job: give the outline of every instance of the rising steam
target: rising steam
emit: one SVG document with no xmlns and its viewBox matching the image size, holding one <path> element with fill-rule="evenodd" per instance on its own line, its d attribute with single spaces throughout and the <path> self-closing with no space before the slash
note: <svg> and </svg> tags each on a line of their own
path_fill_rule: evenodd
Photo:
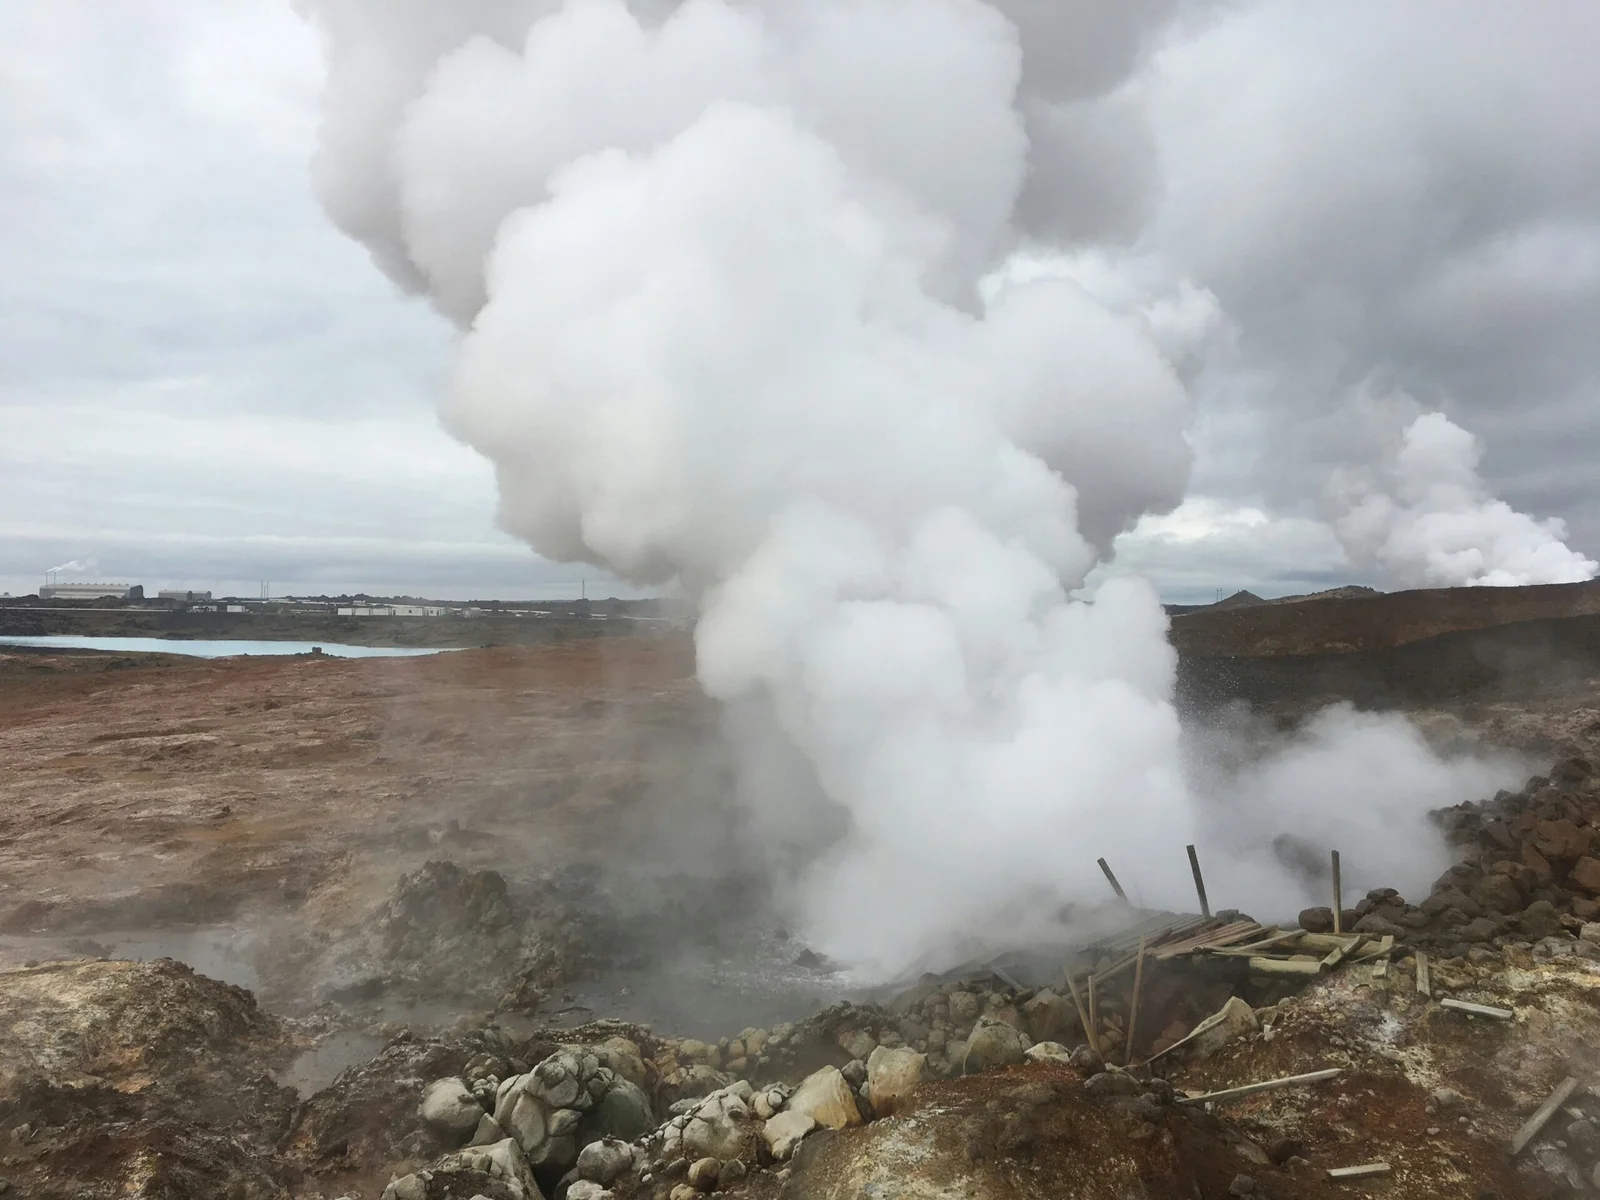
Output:
<svg viewBox="0 0 1600 1200">
<path fill-rule="evenodd" d="M 1198 839 L 1250 876 L 1249 896 L 1295 899 L 1287 869 L 1219 820 L 1184 764 L 1164 611 L 1143 581 L 1112 579 L 1088 602 L 1069 599 L 1119 531 L 1182 500 L 1188 480 L 1190 397 L 1162 322 L 1105 303 L 1065 278 L 996 283 L 1020 238 L 1082 234 L 1116 206 L 1103 195 L 1050 196 L 1050 180 L 1077 187 L 1060 143 L 1031 145 L 1029 131 L 1070 119 L 1069 101 L 1110 88 L 1138 56 L 1141 21 L 1167 7 L 1126 5 L 1126 16 L 1083 24 L 1075 53 L 1054 52 L 1074 5 L 888 0 L 626 5 L 619 0 L 453 4 L 320 0 L 305 4 L 329 33 L 330 75 L 317 183 L 328 210 L 400 284 L 424 292 L 465 331 L 445 420 L 496 465 L 504 524 L 550 558 L 596 562 L 640 583 L 677 579 L 699 603 L 699 676 L 737 729 L 752 826 L 765 841 L 802 849 L 794 897 L 808 935 L 828 953 L 891 970 L 1003 920 L 1006 934 L 1063 901 L 1100 896 L 1096 855 L 1129 864 L 1148 903 L 1187 904 L 1182 872 L 1143 867 Z M 1365 797 L 1383 817 L 1450 798 L 1461 783 L 1417 741 L 1328 720 L 1298 745 L 1250 768 L 1245 790 L 1263 829 L 1294 825 L 1308 762 L 1341 762 L 1343 795 Z M 1186 312 L 1204 290 L 1181 280 L 1167 309 Z M 1342 807 L 1347 836 L 1370 820 Z"/>
<path fill-rule="evenodd" d="M 1477 468 L 1482 451 L 1476 438 L 1440 412 L 1419 415 L 1402 432 L 1400 443 L 1381 473 L 1347 474 L 1337 486 L 1348 509 L 1334 523 L 1342 543 L 1354 561 L 1378 565 L 1394 581 L 1405 587 L 1481 585 L 1494 586 L 1580 582 L 1594 577 L 1600 565 L 1565 545 L 1566 528 L 1558 518 L 1540 521 L 1489 496 Z"/>
</svg>

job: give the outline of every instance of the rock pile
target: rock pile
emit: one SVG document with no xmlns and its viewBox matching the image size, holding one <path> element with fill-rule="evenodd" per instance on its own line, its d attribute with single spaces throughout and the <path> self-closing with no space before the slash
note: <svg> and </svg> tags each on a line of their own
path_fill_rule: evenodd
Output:
<svg viewBox="0 0 1600 1200">
<path fill-rule="evenodd" d="M 1433 815 L 1462 858 L 1436 881 L 1427 897 L 1413 906 L 1391 888 L 1376 889 L 1340 917 L 1345 931 L 1394 936 L 1397 942 L 1476 962 L 1495 958 L 1507 945 L 1532 951 L 1537 958 L 1573 953 L 1599 958 L 1595 937 L 1582 937 L 1585 924 L 1600 921 L 1600 777 L 1585 759 L 1573 758 L 1557 763 L 1548 776 L 1534 776 L 1519 793 L 1501 792 L 1490 800 L 1440 810 Z M 1313 908 L 1300 914 L 1301 927 L 1322 933 L 1333 928 L 1330 908 Z"/>
</svg>

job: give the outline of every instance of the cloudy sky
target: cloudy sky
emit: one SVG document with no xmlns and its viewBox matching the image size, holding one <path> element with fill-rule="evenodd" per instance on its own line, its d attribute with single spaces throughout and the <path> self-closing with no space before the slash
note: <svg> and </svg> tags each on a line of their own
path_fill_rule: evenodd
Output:
<svg viewBox="0 0 1600 1200">
<path fill-rule="evenodd" d="M 1600 86 L 1587 58 L 1600 33 L 1599 9 L 1552 5 L 1536 18 L 1500 4 L 1468 5 L 1447 26 L 1430 5 L 1278 3 L 1081 5 L 1082 29 L 1050 27 L 1052 6 L 1009 0 L 1008 12 L 1045 23 L 1029 55 L 1087 44 L 1105 71 L 1060 67 L 1075 85 L 1030 102 L 1030 131 L 1051 130 L 1064 167 L 1041 148 L 1034 167 L 1054 189 L 1029 191 L 1019 211 L 1072 253 L 1068 270 L 1092 287 L 1096 261 L 1114 261 L 1118 287 L 1145 270 L 1156 293 L 1193 279 L 1211 304 L 1205 351 L 1191 367 L 1196 459 L 1188 501 L 1120 539 L 1118 564 L 1151 574 L 1169 600 L 1209 600 L 1217 588 L 1283 594 L 1348 582 L 1391 583 L 1373 562 L 1351 563 L 1330 522 L 1328 479 L 1373 462 L 1388 414 L 1440 409 L 1481 439 L 1483 489 L 1523 513 L 1566 521 L 1569 545 L 1594 558 L 1600 545 Z M 405 591 L 439 596 L 568 595 L 592 568 L 548 564 L 495 526 L 495 481 L 488 463 L 443 432 L 434 411 L 449 372 L 456 332 L 422 300 L 404 297 L 318 207 L 310 177 L 324 67 L 317 35 L 283 0 L 0 1 L 0 403 L 0 591 L 33 591 L 48 566 L 90 561 L 93 576 L 231 591 Z"/>
</svg>

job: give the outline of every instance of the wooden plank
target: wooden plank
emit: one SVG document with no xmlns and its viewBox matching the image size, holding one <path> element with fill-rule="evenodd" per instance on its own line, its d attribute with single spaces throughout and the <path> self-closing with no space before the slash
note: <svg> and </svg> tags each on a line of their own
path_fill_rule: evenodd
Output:
<svg viewBox="0 0 1600 1200">
<path fill-rule="evenodd" d="M 1194 952 L 1233 944 L 1264 931 L 1268 928 L 1253 921 L 1240 921 L 1212 929 L 1178 941 L 1161 945 L 1153 951 L 1156 958 L 1162 960 Z"/>
<path fill-rule="evenodd" d="M 1198 859 L 1195 845 L 1191 844 L 1186 847 L 1202 916 L 1209 918 L 1211 914 L 1204 882 Z"/>
<path fill-rule="evenodd" d="M 1125 893 L 1104 857 L 1100 857 L 1097 862 L 1102 871 L 1120 902 L 1125 906 L 1130 904 Z"/>
<path fill-rule="evenodd" d="M 1094 1044 L 1098 1044 L 1098 1032 L 1096 1002 L 1096 976 L 1092 973 L 1087 976 L 1086 985 L 1088 997 L 1088 1014 L 1091 1027 L 1095 1029 Z M 1099 1053 L 1098 1047 L 1095 1052 Z"/>
<path fill-rule="evenodd" d="M 1141 938 L 1133 988 L 1127 1032 L 1124 1065 L 1131 1065 L 1139 1007 L 1146 948 L 1145 940 Z"/>
<path fill-rule="evenodd" d="M 1309 949 L 1327 951 L 1341 949 L 1348 953 L 1357 947 L 1366 935 L 1359 934 L 1338 935 L 1304 932 L 1299 933 L 1300 944 Z"/>
<path fill-rule="evenodd" d="M 1374 945 L 1370 945 L 1362 949 L 1349 960 L 1352 963 L 1369 961 L 1381 957 L 1386 958 L 1394 949 L 1394 935 L 1384 935 L 1382 939 Z"/>
<path fill-rule="evenodd" d="M 1084 1030 L 1086 1041 L 1095 1054 L 1099 1054 L 1097 1035 L 1086 1011 L 1075 980 L 1070 972 L 1065 972 L 1066 982 L 1075 1005 L 1081 1025 Z"/>
<path fill-rule="evenodd" d="M 1178 1098 L 1175 1103 L 1181 1105 L 1189 1105 L 1236 1098 L 1289 1087 L 1305 1085 L 1332 1078 L 1341 1074 L 1343 1068 L 1329 1068 L 1322 1070 L 1260 1082 L 1198 1095 Z"/>
<path fill-rule="evenodd" d="M 1506 1009 L 1448 998 L 1440 1001 L 1441 1007 L 1470 1014 L 1506 1020 L 1512 1020 L 1515 1015 L 1513 1010 Z"/>
<path fill-rule="evenodd" d="M 1016 979 L 999 966 L 991 963 L 989 968 L 992 974 L 1015 992 L 1021 992 L 1026 990 Z"/>
<path fill-rule="evenodd" d="M 1201 948 L 1209 953 L 1224 956 L 1248 956 L 1271 948 L 1286 942 L 1300 938 L 1300 930 L 1274 931 L 1273 936 L 1240 945 L 1220 946 L 1209 946 Z"/>
<path fill-rule="evenodd" d="M 1272 977 L 1294 977 L 1298 978 L 1320 975 L 1323 969 L 1320 961 L 1299 961 L 1264 958 L 1259 956 L 1248 959 L 1249 970 L 1254 973 Z"/>
<path fill-rule="evenodd" d="M 1569 1076 L 1564 1079 L 1511 1139 L 1511 1156 L 1516 1158 L 1539 1133 L 1559 1108 L 1567 1101 L 1578 1086 L 1578 1079 Z"/>
<path fill-rule="evenodd" d="M 1389 972 L 1389 958 L 1381 958 L 1374 964 L 1372 974 L 1374 979 L 1387 979 Z"/>
<path fill-rule="evenodd" d="M 1333 921 L 1333 933 L 1338 934 L 1342 933 L 1342 889 L 1340 865 L 1340 853 L 1334 849 L 1331 853 L 1331 860 L 1333 899 L 1332 917 Z"/>
<path fill-rule="evenodd" d="M 1334 948 L 1321 960 L 1320 965 L 1323 970 L 1331 970 L 1338 966 L 1353 946 L 1359 943 L 1359 939 L 1355 942 Z"/>
<path fill-rule="evenodd" d="M 1341 1168 L 1332 1168 L 1327 1171 L 1328 1177 L 1332 1179 L 1358 1179 L 1386 1175 L 1392 1171 L 1389 1162 L 1376 1162 Z"/>
<path fill-rule="evenodd" d="M 1426 997 L 1432 998 L 1429 960 L 1425 952 L 1415 951 L 1416 983 L 1417 992 Z"/>
</svg>

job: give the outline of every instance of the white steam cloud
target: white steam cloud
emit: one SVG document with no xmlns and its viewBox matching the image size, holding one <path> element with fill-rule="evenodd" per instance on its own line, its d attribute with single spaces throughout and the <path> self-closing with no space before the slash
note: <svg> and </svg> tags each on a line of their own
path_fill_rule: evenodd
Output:
<svg viewBox="0 0 1600 1200">
<path fill-rule="evenodd" d="M 86 561 L 72 560 L 58 566 L 51 567 L 45 572 L 47 575 L 66 572 L 80 573 L 92 571 L 94 567 L 93 560 Z"/>
<path fill-rule="evenodd" d="M 1490 497 L 1477 470 L 1482 450 L 1474 436 L 1437 411 L 1417 416 L 1402 432 L 1399 444 L 1380 475 L 1348 473 L 1334 484 L 1347 510 L 1333 522 L 1341 541 L 1354 561 L 1378 565 L 1393 581 L 1407 587 L 1494 586 L 1580 582 L 1594 577 L 1600 565 L 1565 545 L 1566 530 L 1560 519 L 1538 520 Z"/>
<path fill-rule="evenodd" d="M 1097 854 L 1121 864 L 1148 903 L 1188 905 L 1187 873 L 1166 867 L 1190 840 L 1215 851 L 1232 900 L 1294 903 L 1294 870 L 1238 834 L 1187 757 L 1173 703 L 1175 661 L 1156 594 L 1138 579 L 1110 580 L 1089 603 L 1069 598 L 1119 532 L 1183 499 L 1190 467 L 1185 356 L 1216 305 L 1190 281 L 1130 309 L 1063 278 L 1024 281 L 1003 267 L 1023 236 L 1076 236 L 1106 221 L 1116 199 L 1074 179 L 1063 144 L 1032 145 L 1029 131 L 1073 122 L 1072 104 L 1114 87 L 1167 5 L 1106 6 L 1100 23 L 1071 6 L 950 0 L 689 1 L 674 7 L 591 0 L 454 4 L 305 0 L 328 34 L 330 75 L 316 181 L 329 211 L 401 284 L 423 291 L 465 330 L 446 421 L 497 466 L 503 523 L 550 558 L 598 562 L 634 581 L 679 580 L 699 602 L 698 663 L 704 687 L 729 706 L 755 831 L 802 849 L 794 896 L 806 934 L 827 953 L 888 971 L 939 953 L 964 936 L 1011 935 L 1067 901 L 1100 899 Z M 1371 818 L 1340 804 L 1343 838 L 1384 845 L 1380 822 L 1490 784 L 1483 769 L 1443 767 L 1402 724 L 1329 718 L 1300 744 L 1232 770 L 1257 829 L 1287 829 L 1324 798 L 1305 778 L 1336 762 L 1341 795 L 1370 799 Z M 1116 123 L 1075 130 L 1088 158 Z M 1069 28 L 1083 39 L 1068 55 L 1049 39 Z M 1393 863 L 1426 871 L 1427 851 Z"/>
</svg>

